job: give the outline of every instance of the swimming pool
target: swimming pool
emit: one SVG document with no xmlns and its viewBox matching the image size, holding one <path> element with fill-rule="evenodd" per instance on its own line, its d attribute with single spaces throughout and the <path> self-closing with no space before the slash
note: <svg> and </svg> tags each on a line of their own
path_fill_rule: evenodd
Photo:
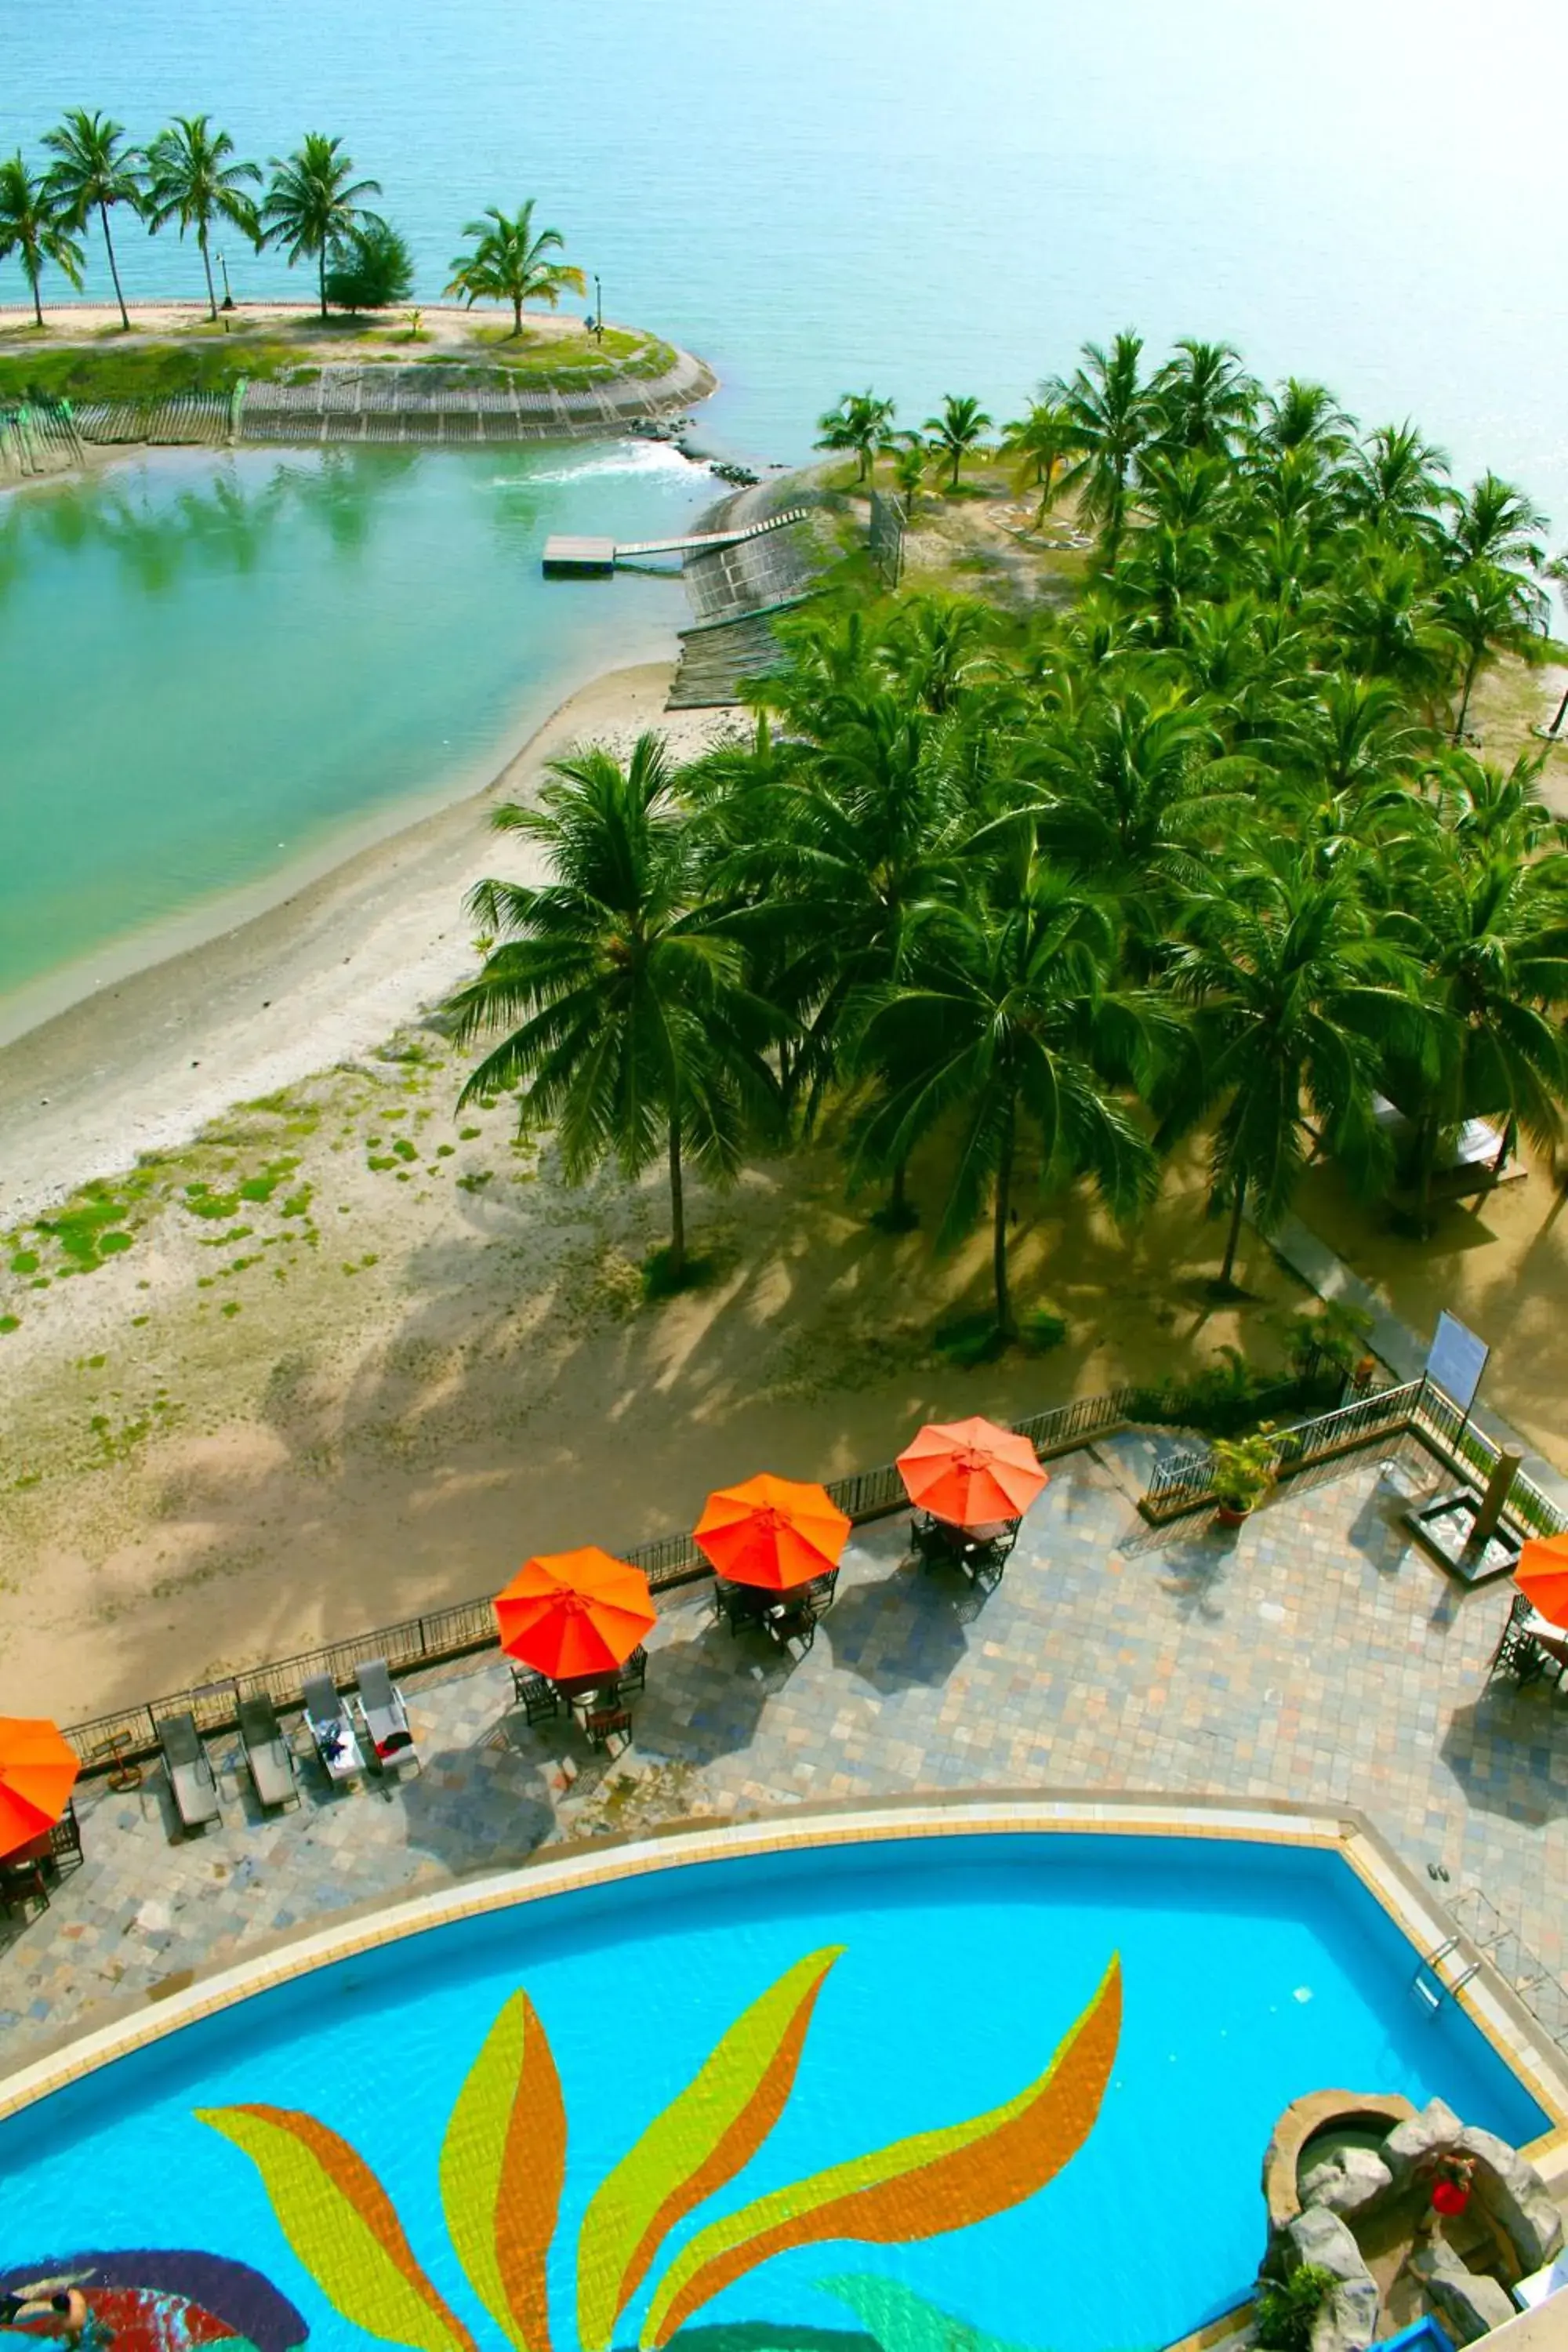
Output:
<svg viewBox="0 0 1568 2352">
<path fill-rule="evenodd" d="M 1411 1947 L 1335 1852 L 1235 1841 L 1034 1832 L 896 1837 L 681 1866 L 500 1910 L 374 1948 L 258 1995 L 87 2076 L 0 2124 L 0 2284 L 87 2250 L 121 2250 L 100 2275 L 134 2285 L 133 2248 L 171 2325 L 140 2338 L 122 2298 L 117 2352 L 247 2335 L 266 2352 L 300 2341 L 336 2352 L 373 2336 L 439 2352 L 513 2342 L 529 2352 L 669 2340 L 707 2352 L 946 2352 L 1024 2345 L 1075 2352 L 1169 2342 L 1245 2293 L 1262 2246 L 1258 2161 L 1279 2112 L 1297 2095 L 1330 2086 L 1447 2098 L 1464 2116 L 1522 2143 L 1550 2119 L 1454 2003 L 1431 2020 L 1410 1996 Z M 275 2289 L 166 2261 L 172 2248 L 247 2265 Z M 178 2296 L 211 2294 L 221 2327 L 184 2326 Z M 1081 2019 L 1054 2078 L 1045 2070 Z"/>
</svg>

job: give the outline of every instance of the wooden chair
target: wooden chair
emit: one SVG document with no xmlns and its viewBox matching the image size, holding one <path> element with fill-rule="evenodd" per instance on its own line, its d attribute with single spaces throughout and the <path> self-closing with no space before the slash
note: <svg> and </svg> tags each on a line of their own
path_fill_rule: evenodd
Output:
<svg viewBox="0 0 1568 2352">
<path fill-rule="evenodd" d="M 511 1669 L 515 1700 L 522 1704 L 528 1727 L 558 1718 L 561 1712 L 561 1694 L 547 1677 L 531 1670 L 514 1664 Z"/>
<path fill-rule="evenodd" d="M 631 1740 L 632 1718 L 629 1710 L 618 1706 L 594 1710 L 584 1716 L 583 1727 L 591 1745 L 596 1748 L 608 1749 L 611 1739 L 617 1735 L 624 1735 L 625 1744 L 629 1745 Z"/>
<path fill-rule="evenodd" d="M 44 1911 L 49 1907 L 49 1895 L 42 1860 L 31 1859 L 20 1862 L 0 1863 L 0 1908 L 26 1918 L 27 1903 L 36 1901 Z"/>
<path fill-rule="evenodd" d="M 630 1690 L 642 1691 L 646 1686 L 647 1660 L 646 1648 L 639 1644 L 619 1668 L 617 1677 L 618 1687 L 623 1691 Z"/>
<path fill-rule="evenodd" d="M 1548 1633 L 1544 1636 L 1539 1629 L 1543 1625 L 1524 1593 L 1517 1591 L 1487 1672 L 1489 1680 L 1504 1674 L 1512 1675 L 1521 1685 L 1545 1676 L 1561 1685 L 1568 1667 L 1568 1631 L 1563 1633 L 1561 1644 Z"/>
</svg>

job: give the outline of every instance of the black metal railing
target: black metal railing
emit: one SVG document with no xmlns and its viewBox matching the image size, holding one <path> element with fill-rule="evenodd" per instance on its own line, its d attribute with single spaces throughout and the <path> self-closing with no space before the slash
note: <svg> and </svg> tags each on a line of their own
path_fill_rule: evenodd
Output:
<svg viewBox="0 0 1568 2352">
<path fill-rule="evenodd" d="M 160 1724 L 174 1714 L 192 1713 L 203 1736 L 233 1728 L 242 1699 L 263 1694 L 281 1711 L 300 1706 L 306 1682 L 324 1674 L 342 1688 L 351 1685 L 360 1661 L 381 1656 L 395 1676 L 497 1646 L 498 1637 L 491 1599 L 487 1595 L 362 1633 L 68 1727 L 65 1733 L 88 1773 L 111 1773 L 120 1766 L 157 1753 Z M 1014 1425 L 1045 1458 L 1122 1427 L 1131 1390 L 1124 1387 L 1036 1415 Z M 854 1522 L 863 1523 L 904 1507 L 908 1499 L 896 1465 L 889 1463 L 827 1482 L 827 1492 Z M 712 1573 L 688 1531 L 658 1537 L 623 1554 L 644 1571 L 655 1595 Z"/>
<path fill-rule="evenodd" d="M 1486 1482 L 1502 1451 L 1441 1388 L 1425 1377 L 1373 1393 L 1277 1432 L 1274 1440 L 1278 1476 L 1284 1480 L 1326 1460 L 1405 1435 L 1413 1435 L 1462 1473 Z M 1215 1500 L 1215 1455 L 1205 1446 L 1157 1464 L 1139 1508 L 1154 1524 L 1210 1506 Z M 1507 1514 L 1525 1534 L 1554 1534 L 1568 1527 L 1568 1516 L 1521 1473 L 1510 1489 Z"/>
</svg>

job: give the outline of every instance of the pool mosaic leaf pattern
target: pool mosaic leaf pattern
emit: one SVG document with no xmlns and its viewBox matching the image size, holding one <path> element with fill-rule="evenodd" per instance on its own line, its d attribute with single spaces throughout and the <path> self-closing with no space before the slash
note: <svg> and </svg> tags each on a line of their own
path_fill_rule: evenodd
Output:
<svg viewBox="0 0 1568 2352">
<path fill-rule="evenodd" d="M 255 2162 L 280 2227 L 298 2258 L 342 2315 L 371 2336 L 422 2352 L 477 2352 L 470 2334 L 447 2307 L 417 2263 L 394 2208 L 378 2179 L 347 2141 L 307 2114 L 259 2104 L 196 2111 L 197 2118 L 228 2138 Z"/>
<path fill-rule="evenodd" d="M 670 2230 L 743 2169 L 778 2121 L 795 2081 L 817 1994 L 843 1947 L 828 1947 L 808 1954 L 765 1991 L 729 2029 L 689 2086 L 660 2113 L 601 2185 L 586 2210 L 579 2238 L 577 2276 L 579 2336 L 584 2352 L 605 2352 L 617 2320 L 632 2299 Z"/>
<path fill-rule="evenodd" d="M 976 2224 L 1032 2197 L 1077 2153 L 1096 2122 L 1120 2040 L 1122 1979 L 1114 1956 L 1090 2001 L 1059 2044 L 1046 2072 L 1005 2105 L 969 2120 L 908 2137 L 765 2195 L 700 2231 L 679 2252 L 653 2292 L 640 2342 L 658 2352 L 696 2310 L 776 2253 L 831 2240 L 903 2244 Z M 741 2014 L 684 2091 L 657 2116 L 589 2200 L 577 2244 L 582 2352 L 604 2352 L 671 2229 L 734 2178 L 761 2148 L 785 2109 L 820 1990 L 842 1947 L 808 1952 Z M 440 2193 L 452 2242 L 476 2294 L 518 2352 L 551 2352 L 546 2268 L 566 2176 L 567 2123 L 555 2062 L 542 2021 L 521 1990 L 500 2010 L 457 2098 L 440 2153 Z M 472 2337 L 420 2268 L 384 2187 L 350 2144 L 300 2111 L 247 2104 L 196 2114 L 252 2158 L 291 2250 L 342 2317 L 370 2336 L 421 2352 L 478 2352 Z"/>
<path fill-rule="evenodd" d="M 700 2231 L 679 2255 L 654 2294 L 641 2338 L 645 2347 L 661 2347 L 690 2315 L 740 2276 L 783 2252 L 831 2239 L 902 2244 L 977 2223 L 1033 2196 L 1067 2163 L 1087 2138 L 1097 2117 L 1120 2038 L 1121 1985 L 1119 1963 L 1113 1958 L 1092 2000 L 1059 2046 L 1045 2074 L 1006 2105 L 965 2123 L 917 2135 L 777 2190 Z"/>
<path fill-rule="evenodd" d="M 440 2189 L 448 2231 L 468 2278 L 490 2315 L 520 2352 L 551 2352 L 546 2264 L 564 2179 L 568 2128 L 557 2070 L 545 2031 L 526 1994 L 520 1991 L 504 2004 L 459 2095 L 449 2121 L 440 2158 Z"/>
</svg>

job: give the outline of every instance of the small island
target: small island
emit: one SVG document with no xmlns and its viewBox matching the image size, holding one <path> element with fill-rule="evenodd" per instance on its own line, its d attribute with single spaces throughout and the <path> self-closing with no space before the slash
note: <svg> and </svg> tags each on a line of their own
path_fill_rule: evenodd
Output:
<svg viewBox="0 0 1568 2352">
<path fill-rule="evenodd" d="M 20 152 L 0 163 L 0 261 L 16 257 L 31 297 L 26 309 L 0 314 L 0 481 L 73 467 L 97 445 L 266 441 L 499 442 L 562 436 L 670 417 L 716 388 L 710 370 L 655 334 L 606 322 L 596 273 L 595 313 L 584 319 L 556 316 L 563 293 L 586 297 L 589 273 L 566 259 L 563 233 L 536 222 L 533 197 L 510 213 L 494 203 L 463 225 L 441 304 L 416 299 L 414 254 L 397 228 L 367 201 L 382 194 L 335 138 L 312 131 L 264 175 L 205 115 L 176 118 L 141 148 L 108 116 L 75 108 L 43 139 L 50 162 L 36 172 Z M 115 245 L 116 218 L 155 237 L 171 229 L 199 256 L 203 299 L 127 304 Z M 315 303 L 236 300 L 224 242 L 236 257 L 270 247 L 312 268 Z M 45 305 L 56 278 L 80 297 L 96 231 L 114 299 Z"/>
</svg>

